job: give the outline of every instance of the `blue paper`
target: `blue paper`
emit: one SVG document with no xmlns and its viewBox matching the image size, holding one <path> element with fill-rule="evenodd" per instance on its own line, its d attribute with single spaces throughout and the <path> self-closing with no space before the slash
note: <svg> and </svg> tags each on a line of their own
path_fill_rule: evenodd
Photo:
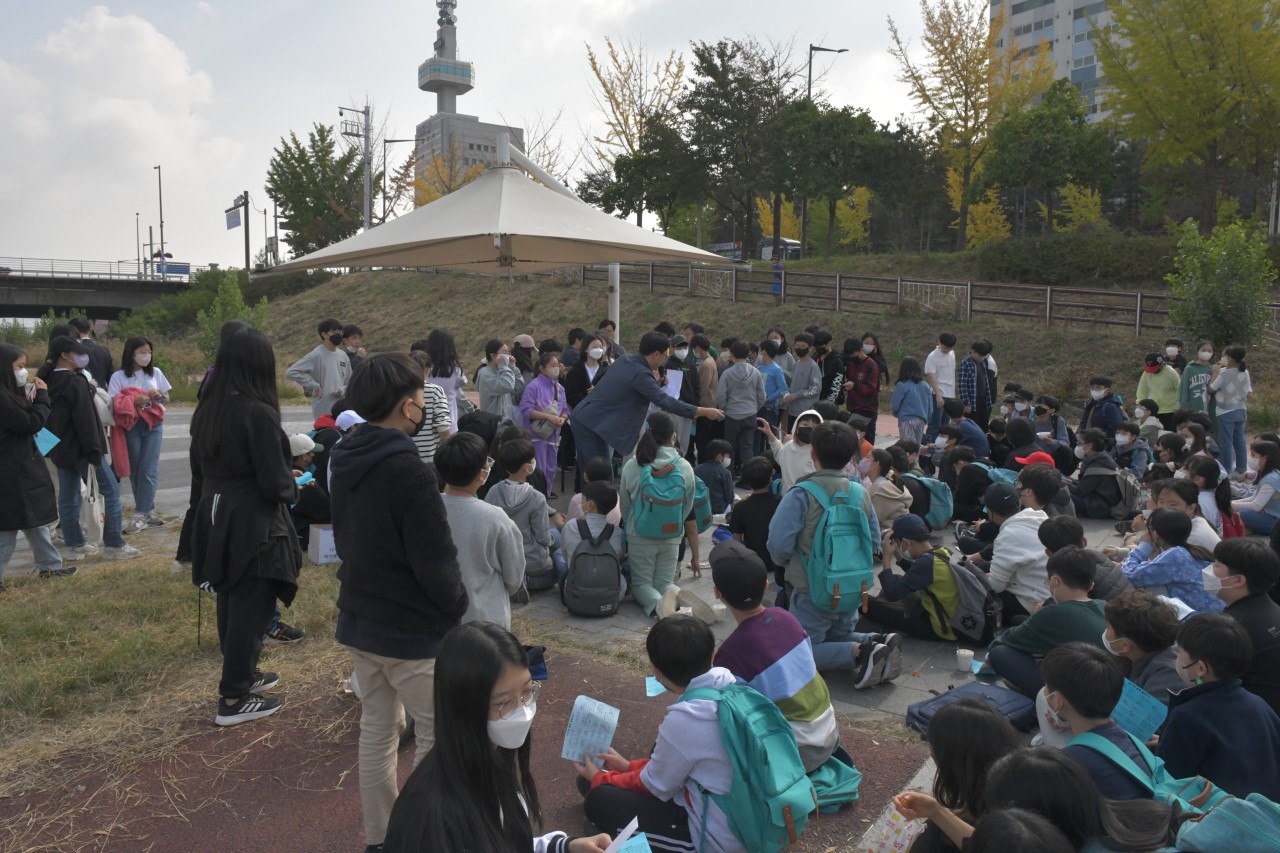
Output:
<svg viewBox="0 0 1280 853">
<path fill-rule="evenodd" d="M 974 675 L 995 675 L 996 671 L 988 665 L 986 661 L 979 660 L 975 658 L 971 663 L 971 670 Z"/>
<path fill-rule="evenodd" d="M 60 442 L 59 438 L 47 429 L 42 428 L 35 438 L 37 446 L 42 456 L 47 456 L 50 451 Z"/>
<path fill-rule="evenodd" d="M 314 481 L 314 476 L 309 472 L 305 472 L 295 480 L 297 487 L 302 487 Z"/>
<path fill-rule="evenodd" d="M 562 751 L 562 758 L 573 761 L 581 762 L 585 754 L 593 757 L 607 752 L 612 742 L 620 713 L 618 709 L 581 694 L 575 701 L 566 730 Z"/>
<path fill-rule="evenodd" d="M 1164 722 L 1168 713 L 1168 708 L 1155 697 L 1128 679 L 1125 679 L 1122 695 L 1111 715 L 1116 724 L 1136 738 L 1144 742 L 1150 739 Z"/>
<path fill-rule="evenodd" d="M 666 689 L 653 675 L 646 677 L 646 695 L 649 697 L 654 697 L 666 692 Z"/>
<path fill-rule="evenodd" d="M 634 835 L 618 848 L 617 853 L 652 853 L 652 849 L 647 839 L 646 833 L 641 832 Z"/>
</svg>

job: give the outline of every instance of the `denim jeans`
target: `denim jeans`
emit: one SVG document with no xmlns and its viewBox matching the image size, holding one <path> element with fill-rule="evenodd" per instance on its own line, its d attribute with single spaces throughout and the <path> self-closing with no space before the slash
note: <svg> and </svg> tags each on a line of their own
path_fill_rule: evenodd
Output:
<svg viewBox="0 0 1280 853">
<path fill-rule="evenodd" d="M 1247 414 L 1246 410 L 1241 409 L 1217 414 L 1218 436 L 1222 467 L 1228 475 L 1244 473 L 1247 469 L 1247 455 L 1245 429 Z"/>
<path fill-rule="evenodd" d="M 130 470 L 130 479 L 135 505 L 135 513 L 146 515 L 153 511 L 157 484 L 157 475 L 163 435 L 163 423 L 150 428 L 144 421 L 140 420 L 133 427 L 125 432 L 125 436 Z"/>
<path fill-rule="evenodd" d="M 570 424 L 574 437 L 578 471 L 585 470 L 586 464 L 594 458 L 602 458 L 612 463 L 613 450 L 603 438 L 586 426 L 576 423 L 571 420 Z"/>
<path fill-rule="evenodd" d="M 1277 522 L 1276 517 L 1264 512 L 1243 509 L 1238 512 L 1249 533 L 1259 535 L 1270 535 Z"/>
<path fill-rule="evenodd" d="M 82 500 L 81 485 L 88 477 L 88 461 L 82 461 L 76 469 L 58 467 L 58 511 L 65 542 L 68 547 L 77 547 L 85 545 L 85 534 L 80 522 Z M 113 473 L 103 460 L 96 467 L 98 487 L 105 506 L 103 543 L 108 547 L 119 548 L 125 544 L 121 531 L 122 524 L 119 488 Z"/>
<path fill-rule="evenodd" d="M 37 569 L 41 571 L 55 571 L 61 568 L 63 563 L 60 553 L 52 542 L 48 526 L 41 526 L 22 530 L 30 546 Z M 5 570 L 16 548 L 18 531 L 0 531 L 0 579 L 3 579 Z"/>
<path fill-rule="evenodd" d="M 550 532 L 553 539 L 553 544 L 549 552 L 553 562 L 557 585 L 562 584 L 564 576 L 567 574 L 567 563 L 563 546 L 562 531 L 553 527 Z"/>
<path fill-rule="evenodd" d="M 793 590 L 790 597 L 789 610 L 807 632 L 812 643 L 815 662 L 819 671 L 834 670 L 852 670 L 856 668 L 853 646 L 871 640 L 874 635 L 869 633 L 860 633 L 853 630 L 857 612 L 834 613 L 817 605 L 807 591 Z"/>
</svg>

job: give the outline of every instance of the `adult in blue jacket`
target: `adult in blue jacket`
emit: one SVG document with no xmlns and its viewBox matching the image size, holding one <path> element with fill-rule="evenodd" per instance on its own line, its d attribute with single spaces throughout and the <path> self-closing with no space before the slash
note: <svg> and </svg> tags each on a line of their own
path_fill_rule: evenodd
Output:
<svg viewBox="0 0 1280 853">
<path fill-rule="evenodd" d="M 614 449 L 628 456 L 637 443 L 651 404 L 679 417 L 721 420 L 724 413 L 718 409 L 692 405 L 669 396 L 657 383 L 655 373 L 667 360 L 668 338 L 659 332 L 647 332 L 641 340 L 639 354 L 624 356 L 610 365 L 609 371 L 589 395 L 573 411 L 570 422 L 576 446 L 577 463 L 581 471 L 592 458 L 612 459 Z"/>
</svg>

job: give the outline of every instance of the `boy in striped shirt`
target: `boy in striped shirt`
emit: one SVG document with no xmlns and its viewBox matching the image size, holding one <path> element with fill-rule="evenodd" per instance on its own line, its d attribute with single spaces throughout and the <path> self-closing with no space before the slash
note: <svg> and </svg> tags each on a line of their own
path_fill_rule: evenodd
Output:
<svg viewBox="0 0 1280 853">
<path fill-rule="evenodd" d="M 826 683 L 817 670 L 808 636 L 798 620 L 784 609 L 762 606 L 769 576 L 763 562 L 754 551 L 734 539 L 719 542 L 709 556 L 716 597 L 727 605 L 738 626 L 716 651 L 714 665 L 728 669 L 738 679 L 772 700 L 791 724 L 806 772 L 812 772 L 826 762 L 839 745 L 839 730 Z"/>
</svg>

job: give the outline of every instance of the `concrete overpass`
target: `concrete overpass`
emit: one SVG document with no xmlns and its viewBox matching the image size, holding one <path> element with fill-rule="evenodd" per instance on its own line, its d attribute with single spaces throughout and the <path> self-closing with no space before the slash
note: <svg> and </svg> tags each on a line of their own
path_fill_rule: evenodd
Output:
<svg viewBox="0 0 1280 853">
<path fill-rule="evenodd" d="M 45 315 L 51 308 L 59 312 L 81 308 L 90 319 L 117 319 L 125 311 L 137 309 L 163 295 L 179 292 L 189 285 L 190 276 L 206 268 L 169 262 L 165 275 L 150 268 L 140 269 L 136 262 L 110 262 L 0 257 L 0 316 L 33 318 Z"/>
</svg>

